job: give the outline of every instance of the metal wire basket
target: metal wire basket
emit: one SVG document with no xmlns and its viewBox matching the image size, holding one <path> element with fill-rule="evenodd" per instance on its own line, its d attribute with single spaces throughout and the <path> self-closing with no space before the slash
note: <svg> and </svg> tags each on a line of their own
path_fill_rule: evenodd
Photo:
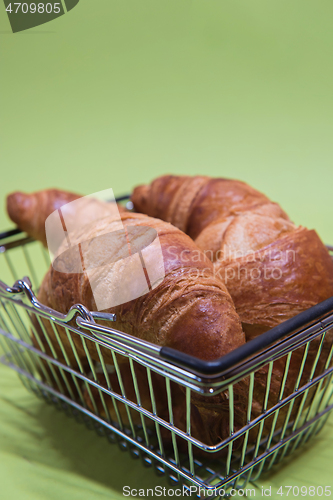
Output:
<svg viewBox="0 0 333 500">
<path fill-rule="evenodd" d="M 245 490 L 247 485 L 300 447 L 321 430 L 333 408 L 332 364 L 333 348 L 333 297 L 274 328 L 214 362 L 205 362 L 171 349 L 154 345 L 112 328 L 113 316 L 87 310 L 83 305 L 74 305 L 66 316 L 39 304 L 35 294 L 42 277 L 50 263 L 46 252 L 41 245 L 17 230 L 0 234 L 1 271 L 0 292 L 0 347 L 4 351 L 0 361 L 17 372 L 25 387 L 96 431 L 143 461 L 145 466 L 153 466 L 158 474 L 165 474 L 173 485 L 181 485 L 197 495 L 226 496 L 234 489 Z M 200 426 L 212 426 L 217 419 L 224 430 L 219 441 L 212 443 L 195 433 Z M 222 413 L 216 410 L 215 399 L 222 392 L 227 403 Z M 79 340 L 86 356 L 79 355 L 74 337 Z M 91 358 L 91 342 L 98 353 L 98 360 Z M 238 387 L 242 387 L 241 410 Z M 63 345 L 64 334 L 70 348 Z M 333 256 L 333 247 L 328 248 Z M 244 420 L 238 419 L 241 412 Z M 14 282 L 12 288 L 6 284 Z"/>
</svg>

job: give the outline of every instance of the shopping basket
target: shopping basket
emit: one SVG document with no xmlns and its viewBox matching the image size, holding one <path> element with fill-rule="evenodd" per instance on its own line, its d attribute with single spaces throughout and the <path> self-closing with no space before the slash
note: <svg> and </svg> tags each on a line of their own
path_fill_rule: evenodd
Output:
<svg viewBox="0 0 333 500">
<path fill-rule="evenodd" d="M 319 304 L 261 335 L 218 360 L 206 362 L 166 347 L 161 347 L 116 330 L 113 315 L 92 311 L 77 303 L 65 315 L 41 305 L 36 297 L 39 284 L 50 263 L 48 254 L 40 244 L 17 229 L 0 234 L 0 350 L 0 362 L 16 371 L 26 388 L 118 445 L 162 475 L 166 475 L 172 484 L 212 496 L 227 496 L 234 489 L 245 490 L 249 482 L 256 481 L 262 473 L 269 470 L 307 442 L 321 430 L 333 408 L 333 345 L 330 340 L 333 330 L 333 297 Z M 215 444 L 208 443 L 193 433 L 193 412 L 198 412 L 197 407 L 214 400 L 223 391 L 228 403 L 224 410 L 227 433 Z M 240 426 L 237 422 L 235 405 L 237 388 L 242 382 L 247 392 L 244 401 L 244 423 Z M 181 393 L 184 407 L 182 426 L 178 423 L 174 398 Z M 84 364 L 73 341 L 74 336 L 78 336 L 86 355 Z M 55 350 L 45 326 L 48 321 L 60 348 Z M 70 357 L 62 343 L 60 331 L 66 333 L 71 349 Z M 296 352 L 300 361 L 297 374 L 290 372 Z M 92 342 L 100 360 L 93 360 L 87 347 Z M 272 380 L 279 385 L 276 399 L 271 397 Z M 277 365 L 284 367 L 282 376 L 277 380 L 275 374 Z M 161 391 L 164 395 L 164 412 L 160 412 Z M 106 349 L 113 363 L 104 361 Z M 261 393 L 258 389 L 259 372 L 261 376 Z M 333 247 L 327 248 L 333 257 Z"/>
</svg>

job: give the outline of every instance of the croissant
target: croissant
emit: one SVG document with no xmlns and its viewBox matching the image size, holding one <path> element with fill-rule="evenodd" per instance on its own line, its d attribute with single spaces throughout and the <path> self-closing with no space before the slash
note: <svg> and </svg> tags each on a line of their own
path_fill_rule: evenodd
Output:
<svg viewBox="0 0 333 500">
<path fill-rule="evenodd" d="M 293 224 L 283 210 L 265 196 L 244 183 L 238 181 L 200 177 L 162 176 L 147 186 L 140 186 L 134 189 L 131 199 L 136 210 L 169 221 L 186 231 L 213 263 L 215 276 L 225 283 L 235 304 L 236 310 L 240 317 L 247 341 L 333 295 L 333 262 L 316 232 Z M 262 411 L 267 383 L 268 368 L 256 371 L 252 415 L 257 417 Z M 277 403 L 287 357 L 275 361 L 270 386 L 268 407 Z M 302 361 L 305 347 L 294 351 L 291 358 L 284 396 L 293 393 Z M 320 338 L 311 342 L 299 383 L 303 384 L 309 378 L 320 344 Z M 313 376 L 319 374 L 324 368 L 333 340 L 333 331 L 327 333 L 321 348 L 321 353 Z M 284 417 L 287 410 L 287 406 L 280 410 L 279 423 Z M 293 411 L 297 411 L 297 404 Z"/>
<path fill-rule="evenodd" d="M 129 234 L 131 227 L 137 230 L 135 242 L 131 244 L 132 250 L 143 238 L 146 228 L 156 229 L 163 257 L 165 277 L 143 295 L 133 300 L 104 310 L 116 314 L 117 320 L 114 325 L 117 329 L 162 346 L 168 346 L 206 360 L 216 359 L 246 342 L 238 317 L 231 299 L 222 281 L 214 277 L 212 264 L 203 254 L 198 261 L 199 250 L 191 239 L 172 225 L 140 214 L 123 213 L 120 220 Z M 137 278 L 135 268 L 130 275 L 130 282 L 124 270 L 129 266 L 113 257 L 126 259 L 126 248 L 115 237 L 108 246 L 107 251 L 91 252 L 85 258 L 85 267 L 91 269 L 89 277 L 84 274 L 66 272 L 72 269 L 71 255 L 61 250 L 58 265 L 62 272 L 58 271 L 54 266 L 50 268 L 42 284 L 38 298 L 44 304 L 65 314 L 74 303 L 82 303 L 91 310 L 97 310 L 92 288 L 97 283 L 108 297 L 112 295 L 113 283 L 119 283 L 119 276 L 125 287 L 134 286 Z M 207 444 L 214 444 L 228 433 L 228 394 L 221 393 L 218 398 L 222 410 L 217 415 L 210 398 L 193 398 L 193 412 L 197 421 L 210 417 L 210 435 L 204 426 L 193 423 L 192 430 L 203 439 L 211 439 Z M 85 228 L 71 237 L 72 244 L 82 241 L 83 235 L 88 242 L 107 232 L 111 235 L 117 233 L 119 221 L 110 218 L 104 218 Z M 235 395 L 235 427 L 239 428 L 244 425 L 244 409 L 247 384 L 241 382 Z M 183 396 L 180 404 L 174 403 L 177 417 L 177 424 L 185 430 L 186 409 Z M 86 354 L 79 335 L 71 335 L 78 355 L 83 358 Z M 93 342 L 85 340 L 92 359 L 96 362 L 100 361 L 99 355 Z M 94 267 L 94 261 L 104 262 L 114 261 L 111 271 L 106 273 L 101 265 Z M 109 349 L 101 348 L 105 363 L 112 364 L 113 360 Z M 66 333 L 59 328 L 59 334 L 66 350 L 70 349 Z M 149 260 L 156 261 L 154 251 L 150 250 L 151 254 L 145 257 L 147 270 L 149 268 Z M 160 408 L 165 408 L 165 396 L 161 390 L 158 397 Z M 54 335 L 48 323 L 44 322 L 50 338 L 54 341 Z M 186 257 L 186 263 L 175 257 L 175 252 Z"/>
<path fill-rule="evenodd" d="M 65 218 L 68 232 L 70 228 L 83 223 L 88 223 L 100 218 L 111 215 L 120 217 L 118 212 L 123 212 L 124 208 L 114 203 L 107 203 L 91 197 L 83 197 L 79 194 L 57 189 L 46 189 L 29 194 L 21 192 L 13 192 L 7 196 L 7 211 L 10 218 L 19 228 L 38 241 L 42 242 L 45 247 L 48 243 L 51 251 L 56 250 L 66 235 L 63 231 L 59 234 L 56 223 L 50 224 L 48 229 L 48 242 L 46 236 L 45 225 L 48 216 L 62 208 L 62 214 Z M 45 337 L 40 324 L 34 318 L 33 323 L 34 334 L 32 336 L 32 340 L 36 348 L 41 349 L 47 354 L 52 356 L 51 348 Z M 64 387 L 64 381 L 65 373 L 60 374 L 57 367 L 53 367 L 50 373 L 50 366 L 41 359 L 43 372 L 47 372 L 49 379 L 53 380 L 57 379 L 57 385 Z M 70 347 L 64 350 L 72 367 L 78 368 L 78 363 Z M 57 343 L 52 346 L 56 353 L 58 360 L 65 363 L 64 354 L 60 349 Z M 85 355 L 80 361 L 84 366 L 88 366 Z M 72 386 L 73 382 L 70 377 L 68 383 Z M 43 289 L 40 294 L 43 302 Z M 52 248 L 55 243 L 56 247 Z"/>
<path fill-rule="evenodd" d="M 82 303 L 92 310 L 97 309 L 90 285 L 92 281 L 100 281 L 103 274 L 100 262 L 117 259 L 113 271 L 113 277 L 122 272 L 121 258 L 128 257 L 128 249 L 119 233 L 120 224 L 143 229 L 135 235 L 138 241 L 151 236 L 144 233 L 145 228 L 154 228 L 157 232 L 161 246 L 165 270 L 165 278 L 159 287 L 135 301 L 131 301 L 112 309 L 117 312 L 117 327 L 133 335 L 140 336 L 159 344 L 172 346 L 186 352 L 197 354 L 204 359 L 214 359 L 240 345 L 244 340 L 240 324 L 231 299 L 224 285 L 212 276 L 213 269 L 209 260 L 204 257 L 197 262 L 198 249 L 190 238 L 169 224 L 137 214 L 121 213 L 121 222 L 109 208 L 109 204 L 88 198 L 85 205 L 79 205 L 86 217 L 87 226 L 71 233 L 71 243 L 74 248 L 76 241 L 93 240 L 106 233 L 118 232 L 110 244 L 102 246 L 104 255 L 97 252 L 97 244 L 91 251 L 85 264 L 93 270 L 89 279 L 86 274 L 73 272 L 72 262 L 75 257 L 71 252 L 63 252 L 66 242 L 60 247 L 57 262 L 57 269 L 51 266 L 40 288 L 39 297 L 43 303 L 65 314 L 74 303 Z M 14 193 L 7 197 L 7 206 L 10 217 L 31 236 L 45 243 L 45 221 L 49 214 L 68 203 L 81 197 L 77 194 L 51 189 L 30 194 Z M 181 255 L 186 255 L 186 263 L 173 256 L 176 248 Z M 112 285 L 109 279 L 106 283 L 108 294 Z M 207 319 L 206 311 L 211 308 L 212 317 Z M 78 342 L 78 350 L 83 354 L 81 342 Z M 69 212 L 69 217 L 76 217 L 77 213 Z M 214 338 L 214 342 L 206 343 L 207 338 Z M 131 275 L 132 287 L 136 277 Z M 178 333 L 180 323 L 182 334 Z M 89 226 L 89 222 L 92 218 L 94 222 Z M 64 345 L 69 342 L 64 337 Z M 133 238 L 134 248 L 136 243 Z M 155 256 L 153 252 L 150 258 Z"/>
<path fill-rule="evenodd" d="M 131 199 L 136 210 L 166 220 L 179 227 L 192 237 L 197 245 L 213 263 L 215 275 L 224 281 L 233 299 L 238 313 L 245 328 L 248 339 L 284 321 L 333 295 L 333 263 L 325 247 L 315 232 L 294 225 L 283 210 L 264 195 L 242 182 L 225 179 L 211 179 L 207 177 L 164 176 L 155 180 L 148 186 L 140 186 L 134 189 Z"/>
<path fill-rule="evenodd" d="M 121 223 L 126 229 L 133 228 L 142 232 L 136 236 L 144 240 L 146 235 L 140 229 L 153 228 L 157 232 L 162 253 L 165 271 L 165 278 L 145 294 L 135 299 L 104 310 L 115 313 L 118 321 L 112 325 L 118 329 L 161 345 L 167 345 L 207 360 L 217 358 L 244 343 L 245 337 L 230 296 L 222 282 L 214 277 L 212 264 L 200 251 L 190 238 L 170 224 L 138 214 L 121 213 Z M 94 283 L 107 284 L 104 293 L 108 297 L 112 292 L 112 287 L 123 271 L 120 260 L 127 258 L 126 249 L 120 234 L 119 219 L 109 215 L 69 235 L 73 249 L 77 242 L 97 240 L 101 235 L 117 233 L 118 237 L 114 238 L 104 255 L 95 251 L 90 253 L 84 261 L 89 273 L 89 280 L 86 272 L 75 272 L 75 254 L 66 251 L 66 241 L 60 246 L 57 259 L 46 275 L 40 288 L 38 298 L 41 303 L 65 314 L 74 303 L 82 303 L 92 311 L 98 308 L 91 288 Z M 23 197 L 30 209 L 39 212 L 37 216 L 22 209 L 22 196 L 11 195 L 8 200 L 9 213 L 16 223 L 29 234 L 45 243 L 44 219 L 64 202 L 70 202 L 78 196 L 53 190 Z M 41 342 L 46 353 L 52 357 L 50 344 L 59 361 L 64 363 L 64 351 L 71 365 L 77 369 L 79 359 L 85 374 L 89 371 L 86 354 L 80 337 L 72 333 L 76 353 L 72 349 L 65 330 L 56 326 L 62 345 L 62 350 L 48 321 L 41 319 L 41 325 L 35 325 L 34 345 L 40 349 Z M 208 444 L 228 433 L 225 417 L 215 418 L 216 412 L 210 412 L 201 401 L 202 408 L 200 412 L 194 409 L 193 414 L 201 424 L 196 427 L 194 421 L 191 429 L 198 428 L 197 434 L 203 436 L 201 414 L 210 420 Z M 243 425 L 244 415 L 244 401 L 236 396 L 236 424 Z M 174 409 L 178 424 L 184 429 L 186 410 L 177 403 Z M 95 267 L 102 260 L 114 262 L 114 268 L 111 275 L 103 276 L 103 266 Z M 93 362 L 100 361 L 94 342 L 85 341 Z M 101 348 L 106 363 L 112 364 L 111 351 Z M 63 386 L 64 375 L 54 366 L 51 377 L 57 376 Z M 165 397 L 160 390 L 159 408 L 165 408 Z M 135 273 L 125 286 L 129 288 L 135 283 Z M 175 252 L 185 257 L 186 263 L 175 256 Z M 48 333 L 49 343 L 43 336 L 42 328 Z M 69 376 L 65 382 L 73 386 Z M 155 260 L 153 251 L 150 260 Z M 183 393 L 181 399 L 183 406 L 184 398 Z M 126 371 L 126 364 L 121 369 Z"/>
<path fill-rule="evenodd" d="M 81 195 L 57 189 L 47 189 L 28 194 L 21 192 L 16 192 L 12 193 L 7 196 L 7 211 L 10 218 L 19 228 L 35 239 L 42 242 L 45 247 L 47 244 L 45 229 L 45 224 L 46 220 L 52 213 L 61 208 L 66 206 L 66 221 L 69 225 L 73 225 L 77 223 L 77 219 L 84 220 L 86 224 L 115 212 L 115 203 L 107 203 L 91 197 L 82 197 Z M 120 205 L 116 205 L 119 211 L 125 211 Z M 79 203 L 74 204 L 70 202 L 81 199 Z"/>
<path fill-rule="evenodd" d="M 156 179 L 149 185 L 143 185 L 136 187 L 133 191 L 131 199 L 137 212 L 144 213 L 152 217 L 156 217 L 171 223 L 183 231 L 195 240 L 198 236 L 210 223 L 236 213 L 248 210 L 261 208 L 268 204 L 274 210 L 276 215 L 288 220 L 288 216 L 277 204 L 273 203 L 263 194 L 243 182 L 229 179 L 217 178 L 210 178 L 206 176 L 181 176 L 165 175 Z"/>
<path fill-rule="evenodd" d="M 230 296 L 222 282 L 213 276 L 213 265 L 203 254 L 197 262 L 198 249 L 191 239 L 172 225 L 140 214 L 122 213 L 121 222 L 127 231 L 134 227 L 137 231 L 131 247 L 145 243 L 145 237 L 150 237 L 147 228 L 154 228 L 157 234 L 163 258 L 165 273 L 164 279 L 140 297 L 104 310 L 116 314 L 117 321 L 113 326 L 132 335 L 160 345 L 165 345 L 207 360 L 215 359 L 241 345 L 245 340 L 240 323 Z M 85 260 L 85 265 L 89 272 L 89 279 L 86 273 L 73 272 L 73 260 L 76 256 L 70 252 L 64 252 L 65 244 L 60 248 L 56 266 L 51 266 L 42 283 L 38 297 L 42 303 L 65 314 L 74 303 L 82 303 L 91 310 L 98 310 L 91 287 L 97 284 L 102 294 L 119 296 L 120 290 L 115 288 L 115 283 L 122 283 L 125 287 L 134 287 L 139 280 L 140 269 L 134 268 L 128 274 L 128 248 L 124 245 L 119 229 L 119 221 L 111 218 L 105 218 L 83 228 L 71 237 L 72 245 L 83 240 L 92 241 L 107 233 L 114 236 L 108 240 L 108 244 L 97 252 L 97 245 L 90 244 Z M 145 256 L 146 262 L 154 262 L 156 255 L 152 247 Z M 79 355 L 85 355 L 81 341 L 78 337 L 75 341 Z M 186 255 L 186 263 L 175 257 L 175 248 L 180 255 Z M 91 348 L 92 358 L 98 361 L 98 356 L 92 343 Z M 111 362 L 110 353 L 106 350 L 106 362 Z M 65 335 L 63 339 L 64 344 L 69 344 Z M 102 266 L 112 261 L 112 266 Z"/>
<path fill-rule="evenodd" d="M 315 231 L 299 227 L 283 219 L 270 217 L 249 212 L 230 217 L 221 238 L 221 258 L 214 262 L 215 275 L 220 277 L 226 284 L 234 302 L 248 340 L 328 298 L 333 295 L 333 261 Z M 320 348 L 321 338 L 318 337 L 311 342 L 299 383 L 300 387 L 307 382 L 316 359 L 317 351 L 321 349 L 312 378 L 320 374 L 324 369 L 333 341 L 333 331 L 328 331 Z M 285 396 L 293 392 L 305 353 L 305 346 L 293 352 L 290 362 L 289 372 L 285 388 Z M 272 377 L 268 405 L 273 406 L 277 401 L 287 357 L 283 357 L 275 362 Z M 257 371 L 253 410 L 253 415 L 259 415 L 262 410 L 263 395 L 267 385 L 267 368 Z M 310 403 L 315 390 L 313 387 L 308 397 L 306 406 Z M 282 422 L 286 409 L 280 413 L 278 424 Z M 292 417 L 296 414 L 298 407 L 296 403 Z M 205 236 L 203 231 L 201 235 L 202 242 Z"/>
</svg>

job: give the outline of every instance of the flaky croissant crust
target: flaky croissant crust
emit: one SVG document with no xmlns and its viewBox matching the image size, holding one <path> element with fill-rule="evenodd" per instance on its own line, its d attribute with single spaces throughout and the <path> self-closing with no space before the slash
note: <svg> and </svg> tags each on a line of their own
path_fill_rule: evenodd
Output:
<svg viewBox="0 0 333 500">
<path fill-rule="evenodd" d="M 230 351 L 245 341 L 238 316 L 226 287 L 221 280 L 215 278 L 212 264 L 204 255 L 198 263 L 197 258 L 198 249 L 191 239 L 172 225 L 140 214 L 125 213 L 120 217 L 125 227 L 134 226 L 152 227 L 157 231 L 163 256 L 165 271 L 165 278 L 158 286 L 145 295 L 126 303 L 106 310 L 117 315 L 117 322 L 111 325 L 120 330 L 155 343 L 172 347 L 206 360 L 215 359 Z M 96 307 L 89 281 L 86 274 L 59 272 L 51 266 L 41 286 L 39 297 L 42 303 L 64 313 L 75 303 L 82 303 L 93 311 Z M 111 232 L 118 222 L 105 218 L 85 228 L 85 239 L 92 239 L 107 230 Z M 66 271 L 67 254 L 63 253 L 63 270 Z M 97 280 L 102 269 L 96 267 L 94 271 Z M 177 253 L 169 251 L 170 244 L 178 249 Z M 186 263 L 179 257 L 186 250 Z M 98 357 L 93 348 L 94 357 L 98 362 Z M 78 242 L 82 236 L 80 231 L 77 236 Z M 78 349 L 83 350 L 78 341 Z"/>
<path fill-rule="evenodd" d="M 327 250 L 315 231 L 294 225 L 283 210 L 264 195 L 245 184 L 237 181 L 204 177 L 162 176 L 148 185 L 135 188 L 131 198 L 137 211 L 158 216 L 175 224 L 189 234 L 207 257 L 213 262 L 215 276 L 225 283 L 233 299 L 244 329 L 247 341 L 333 295 L 333 262 Z M 267 383 L 268 366 L 256 371 L 252 408 L 252 417 L 261 415 Z M 287 357 L 275 361 L 271 379 L 268 407 L 277 403 Z M 302 363 L 304 351 L 303 346 L 292 353 L 284 396 L 293 393 Z M 321 341 L 319 337 L 310 343 L 300 384 L 305 383 L 309 378 Z M 332 345 L 333 331 L 328 331 L 321 345 L 321 354 L 316 365 L 315 376 L 322 372 Z M 277 427 L 282 423 L 287 411 L 287 405 L 280 409 Z M 184 202 L 180 203 L 177 214 L 176 204 L 184 195 Z M 300 399 L 293 406 L 296 413 Z"/>
<path fill-rule="evenodd" d="M 83 202 L 77 207 L 83 212 L 87 223 L 106 216 L 110 213 L 110 210 L 114 211 L 111 204 L 89 197 L 83 197 L 79 194 L 53 188 L 34 192 L 29 194 L 21 192 L 13 192 L 7 196 L 7 212 L 10 218 L 19 228 L 27 233 L 35 239 L 42 242 L 45 247 L 47 243 L 45 231 L 45 221 L 54 211 L 58 210 L 74 201 L 82 198 Z M 75 207 L 70 210 L 68 215 L 74 224 L 75 222 Z M 118 204 L 117 209 L 122 212 L 125 210 Z"/>
<path fill-rule="evenodd" d="M 137 211 L 169 222 L 188 234 L 191 238 L 196 239 L 203 229 L 207 227 L 211 222 L 236 213 L 254 209 L 271 202 L 266 196 L 242 181 L 220 178 L 215 179 L 204 176 L 181 176 L 165 175 L 156 179 L 149 185 L 138 186 L 133 191 L 131 199 Z M 288 219 L 287 214 L 275 203 L 276 214 L 280 217 Z"/>
<path fill-rule="evenodd" d="M 225 283 L 235 303 L 236 308 L 243 324 L 256 325 L 258 334 L 262 332 L 264 327 L 272 327 L 333 295 L 333 261 L 315 231 L 294 225 L 283 210 L 264 195 L 243 182 L 227 179 L 211 179 L 207 177 L 169 176 L 162 176 L 148 185 L 135 188 L 131 198 L 138 212 L 149 212 L 152 216 L 156 215 L 177 225 L 181 225 L 205 254 L 213 262 L 215 274 Z M 185 201 L 180 204 L 177 211 L 175 207 L 175 200 L 181 200 L 183 195 Z"/>
</svg>

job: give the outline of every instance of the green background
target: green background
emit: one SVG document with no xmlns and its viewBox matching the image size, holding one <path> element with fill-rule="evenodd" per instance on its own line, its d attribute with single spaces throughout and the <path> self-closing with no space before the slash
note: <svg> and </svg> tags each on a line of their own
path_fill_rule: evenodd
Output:
<svg viewBox="0 0 333 500">
<path fill-rule="evenodd" d="M 12 227 L 4 208 L 6 194 L 15 190 L 31 191 L 48 187 L 59 187 L 87 194 L 111 187 L 117 195 L 129 192 L 133 186 L 165 173 L 199 174 L 237 178 L 248 182 L 281 204 L 295 222 L 317 230 L 325 242 L 333 244 L 331 191 L 333 182 L 333 32 L 332 27 L 333 3 L 329 0 L 91 0 L 81 0 L 73 10 L 53 22 L 13 35 L 4 7 L 0 3 L 0 91 L 1 133 L 0 230 Z M 152 486 L 165 483 L 139 464 L 25 392 L 19 385 L 15 375 L 0 366 L 0 499 L 95 499 L 120 496 L 123 484 Z M 283 484 L 332 485 L 333 447 L 333 423 L 332 419 L 315 444 L 261 484 L 276 486 Z"/>
</svg>

